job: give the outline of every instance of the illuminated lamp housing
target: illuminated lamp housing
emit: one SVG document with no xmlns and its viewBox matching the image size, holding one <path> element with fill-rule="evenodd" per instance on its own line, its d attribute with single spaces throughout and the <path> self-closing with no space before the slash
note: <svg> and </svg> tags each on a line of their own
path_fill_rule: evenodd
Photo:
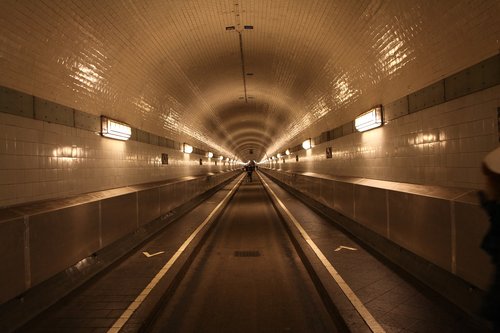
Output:
<svg viewBox="0 0 500 333">
<path fill-rule="evenodd" d="M 105 116 L 101 116 L 101 135 L 108 138 L 111 138 L 125 141 L 129 139 L 131 135 L 131 127 L 125 123 L 114 120 L 109 118 Z"/>
<path fill-rule="evenodd" d="M 288 148 L 285 152 L 286 155 L 290 155 L 290 151 Z"/>
<path fill-rule="evenodd" d="M 311 149 L 311 140 L 310 138 L 306 140 L 302 143 L 302 147 L 306 150 Z"/>
<path fill-rule="evenodd" d="M 281 154 L 279 152 L 277 155 L 278 160 L 280 157 L 281 159 Z"/>
<path fill-rule="evenodd" d="M 219 160 L 221 161 L 225 158 L 222 156 L 223 155 L 219 156 Z"/>
<path fill-rule="evenodd" d="M 355 119 L 355 126 L 358 131 L 361 132 L 365 131 L 382 126 L 383 123 L 382 108 L 380 105 L 362 114 Z"/>
<path fill-rule="evenodd" d="M 208 158 L 212 158 L 213 157 L 213 153 L 212 152 L 208 152 L 207 155 Z"/>
<path fill-rule="evenodd" d="M 191 154 L 193 151 L 193 147 L 190 145 L 186 143 L 184 143 L 183 146 L 183 152 L 189 154 Z"/>
</svg>

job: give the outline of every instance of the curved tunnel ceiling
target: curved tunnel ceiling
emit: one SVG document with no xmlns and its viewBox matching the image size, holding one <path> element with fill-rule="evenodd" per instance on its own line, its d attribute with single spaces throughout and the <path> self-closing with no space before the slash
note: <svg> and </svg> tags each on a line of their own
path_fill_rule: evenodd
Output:
<svg viewBox="0 0 500 333">
<path fill-rule="evenodd" d="M 303 138 L 340 125 L 373 105 L 387 103 L 498 52 L 500 31 L 500 2 L 495 0 L 477 1 L 412 1 L 258 0 L 82 1 L 75 0 L 63 2 L 3 1 L 0 25 L 2 30 L 0 64 L 0 84 L 97 115 L 104 114 L 124 121 L 144 130 L 192 143 L 197 147 L 244 160 L 258 160 L 266 154 L 301 142 Z"/>
</svg>

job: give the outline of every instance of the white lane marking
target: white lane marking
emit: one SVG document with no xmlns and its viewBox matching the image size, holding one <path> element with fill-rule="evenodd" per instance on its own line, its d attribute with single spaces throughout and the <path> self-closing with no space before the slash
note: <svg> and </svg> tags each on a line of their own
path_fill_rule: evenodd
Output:
<svg viewBox="0 0 500 333">
<path fill-rule="evenodd" d="M 228 199 L 232 193 L 236 190 L 237 186 L 241 183 L 243 176 L 242 176 L 231 190 L 209 215 L 188 238 L 175 253 L 150 282 L 115 322 L 107 332 L 108 333 L 114 333 L 119 332 L 135 311 L 142 303 L 161 279 L 169 270 L 201 230 L 209 223 L 212 218 Z"/>
<path fill-rule="evenodd" d="M 150 252 L 141 252 L 148 258 L 159 255 L 165 253 L 165 251 L 161 251 L 151 254 L 148 253 Z"/>
<path fill-rule="evenodd" d="M 349 286 L 335 269 L 322 252 L 312 240 L 300 224 L 282 202 L 262 177 L 260 177 L 263 183 L 267 188 L 280 206 L 285 212 L 299 231 L 301 235 L 305 240 L 325 267 L 354 307 L 369 327 L 372 332 L 377 333 L 385 333 L 385 331 L 382 327 L 376 320 Z"/>
<path fill-rule="evenodd" d="M 354 248 L 345 246 L 340 246 L 333 251 L 339 251 L 343 249 L 352 250 L 350 251 L 355 251 L 358 249 Z"/>
</svg>

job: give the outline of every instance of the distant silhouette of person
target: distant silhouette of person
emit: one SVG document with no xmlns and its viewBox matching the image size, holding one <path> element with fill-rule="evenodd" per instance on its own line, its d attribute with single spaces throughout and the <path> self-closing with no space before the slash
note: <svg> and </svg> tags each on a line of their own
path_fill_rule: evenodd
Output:
<svg viewBox="0 0 500 333">
<path fill-rule="evenodd" d="M 486 177 L 486 186 L 484 190 L 479 192 L 480 201 L 482 206 L 489 216 L 490 223 L 490 227 L 481 244 L 481 248 L 489 254 L 495 267 L 494 278 L 492 285 L 487 295 L 483 305 L 483 313 L 487 319 L 492 320 L 494 328 L 492 332 L 500 333 L 500 272 L 499 268 L 500 264 L 500 148 L 498 148 L 488 154 L 483 161 L 482 169 Z"/>
<path fill-rule="evenodd" d="M 255 169 L 255 164 L 254 164 L 250 162 L 246 165 L 245 166 L 245 170 L 247 173 L 247 180 L 250 182 L 252 182 L 252 176 L 253 172 Z"/>
</svg>

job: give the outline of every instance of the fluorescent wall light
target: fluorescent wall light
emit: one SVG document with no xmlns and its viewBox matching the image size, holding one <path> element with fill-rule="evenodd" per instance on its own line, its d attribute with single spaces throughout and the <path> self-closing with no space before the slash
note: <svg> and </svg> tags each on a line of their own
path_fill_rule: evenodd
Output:
<svg viewBox="0 0 500 333">
<path fill-rule="evenodd" d="M 101 135 L 105 137 L 121 140 L 128 140 L 131 135 L 131 127 L 124 123 L 108 118 L 104 116 L 101 116 Z"/>
<path fill-rule="evenodd" d="M 213 153 L 212 152 L 208 152 L 207 155 L 208 158 L 212 158 L 213 157 Z"/>
<path fill-rule="evenodd" d="M 383 117 L 382 116 L 382 107 L 378 106 L 362 114 L 355 119 L 355 126 L 358 131 L 361 132 L 365 131 L 382 126 Z"/>
<path fill-rule="evenodd" d="M 193 147 L 190 145 L 186 143 L 184 143 L 183 146 L 183 152 L 189 154 L 191 154 L 193 151 Z"/>
<path fill-rule="evenodd" d="M 288 148 L 285 152 L 286 155 L 290 155 L 290 151 Z"/>
<path fill-rule="evenodd" d="M 311 140 L 310 138 L 306 140 L 302 143 L 302 147 L 307 150 L 311 148 Z"/>
</svg>

